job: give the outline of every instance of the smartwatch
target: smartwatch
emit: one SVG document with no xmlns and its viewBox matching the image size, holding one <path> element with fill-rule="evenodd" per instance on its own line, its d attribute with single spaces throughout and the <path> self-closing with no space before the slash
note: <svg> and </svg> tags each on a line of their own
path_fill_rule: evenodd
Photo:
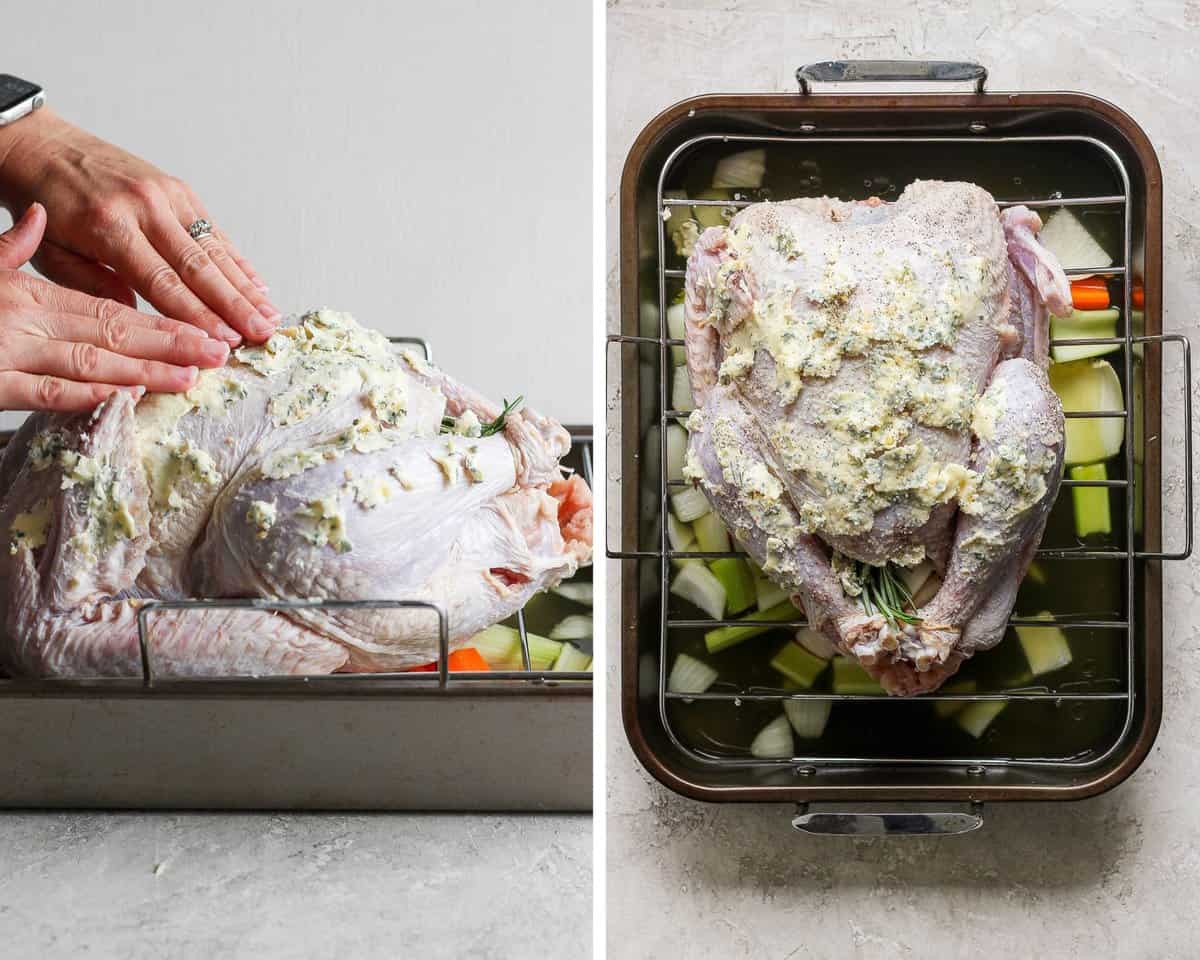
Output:
<svg viewBox="0 0 1200 960">
<path fill-rule="evenodd" d="M 29 114 L 43 106 L 45 102 L 45 93 L 41 86 L 14 76 L 0 73 L 0 128 Z"/>
</svg>

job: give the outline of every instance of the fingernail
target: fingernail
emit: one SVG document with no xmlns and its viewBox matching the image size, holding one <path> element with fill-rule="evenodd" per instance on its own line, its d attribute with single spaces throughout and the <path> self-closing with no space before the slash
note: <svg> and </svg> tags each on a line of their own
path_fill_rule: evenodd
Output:
<svg viewBox="0 0 1200 960">
<path fill-rule="evenodd" d="M 199 371 L 197 367 L 193 365 L 181 369 L 177 375 L 177 379 L 183 384 L 190 387 L 197 379 Z"/>
<path fill-rule="evenodd" d="M 209 340 L 201 345 L 199 352 L 207 359 L 219 363 L 223 363 L 228 357 L 230 349 L 229 345 L 223 341 L 213 340 Z"/>
<path fill-rule="evenodd" d="M 126 388 L 124 389 L 136 400 L 140 399 L 145 394 L 146 390 L 145 386 L 140 385 Z"/>
<path fill-rule="evenodd" d="M 258 306 L 259 313 L 268 320 L 273 321 L 277 321 L 281 314 L 278 309 L 268 302 L 264 302 Z"/>
<path fill-rule="evenodd" d="M 270 289 L 267 284 L 256 276 L 251 278 L 252 283 L 256 286 L 256 288 L 265 293 Z"/>
<path fill-rule="evenodd" d="M 218 328 L 218 333 L 221 338 L 226 341 L 232 346 L 236 346 L 240 344 L 242 340 L 241 335 L 227 325 L 222 323 Z"/>
</svg>

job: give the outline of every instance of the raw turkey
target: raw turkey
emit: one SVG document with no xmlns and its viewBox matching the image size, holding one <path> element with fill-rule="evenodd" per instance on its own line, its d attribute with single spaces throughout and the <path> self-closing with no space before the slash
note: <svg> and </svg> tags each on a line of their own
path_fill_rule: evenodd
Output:
<svg viewBox="0 0 1200 960">
<path fill-rule="evenodd" d="M 181 395 L 113 396 L 89 416 L 35 415 L 19 431 L 0 462 L 0 530 L 8 548 L 0 552 L 0 650 L 5 668 L 17 676 L 117 676 L 141 674 L 136 612 L 145 599 L 260 597 L 423 600 L 438 604 L 447 615 L 452 648 L 521 607 L 534 593 L 559 583 L 591 558 L 591 494 L 584 482 L 559 465 L 571 442 L 561 425 L 530 410 L 499 407 L 342 313 L 321 309 L 280 330 L 264 346 L 240 348 L 225 368 L 203 372 L 193 390 Z M 436 658 L 436 619 L 428 610 L 288 610 L 158 611 L 149 629 L 156 672 L 177 675 L 255 675 L 404 670 Z"/>
<path fill-rule="evenodd" d="M 698 408 L 688 421 L 691 437 L 685 475 L 699 484 L 739 540 L 773 580 L 797 594 L 811 623 L 896 695 L 935 690 L 969 655 L 998 643 L 1058 490 L 1063 458 L 1063 411 L 1047 382 L 1048 312 L 1069 313 L 1070 286 L 1057 260 L 1036 241 L 1041 220 L 1024 206 L 999 210 L 989 193 L 969 183 L 915 182 L 894 202 L 805 199 L 748 206 L 726 226 L 705 230 L 688 261 L 685 303 L 688 370 Z M 921 564 L 932 564 L 943 585 L 924 606 L 900 618 L 871 601 Z"/>
</svg>

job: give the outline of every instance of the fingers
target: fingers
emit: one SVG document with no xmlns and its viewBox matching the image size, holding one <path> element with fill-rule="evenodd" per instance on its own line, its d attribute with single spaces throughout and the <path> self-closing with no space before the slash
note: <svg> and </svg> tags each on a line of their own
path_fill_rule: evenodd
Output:
<svg viewBox="0 0 1200 960">
<path fill-rule="evenodd" d="M 45 210 L 39 203 L 33 203 L 8 231 L 0 235 L 0 269 L 17 270 L 32 257 L 43 237 L 47 220 Z"/>
<path fill-rule="evenodd" d="M 198 327 L 166 317 L 139 312 L 112 299 L 102 299 L 21 273 L 18 280 L 35 303 L 53 313 L 64 313 L 89 317 L 102 324 L 109 323 L 140 327 L 185 336 L 192 336 L 199 340 L 207 339 L 207 333 Z"/>
<path fill-rule="evenodd" d="M 224 246 L 234 261 L 249 280 L 265 294 L 270 290 L 268 286 L 222 230 L 215 228 L 213 234 Z"/>
<path fill-rule="evenodd" d="M 44 240 L 31 261 L 40 273 L 50 281 L 97 298 L 108 298 L 132 308 L 136 308 L 136 295 L 114 272 L 102 265 L 81 256 L 48 240 Z"/>
<path fill-rule="evenodd" d="M 129 392 L 136 400 L 144 394 L 145 388 L 98 383 L 83 383 L 57 377 L 13 371 L 1 371 L 0 376 L 0 409 L 13 410 L 42 410 L 62 412 L 81 412 L 91 410 L 112 394 L 119 391 Z"/>
<path fill-rule="evenodd" d="M 226 268 L 237 269 L 221 247 L 210 239 L 210 246 L 202 245 L 190 237 L 186 229 L 171 217 L 157 217 L 147 227 L 147 237 L 189 290 L 243 337 L 256 342 L 264 340 L 276 329 L 278 312 L 266 302 L 265 297 L 243 277 L 246 294 L 233 284 L 225 272 Z M 212 256 L 220 251 L 220 264 Z"/>
<path fill-rule="evenodd" d="M 40 318 L 40 325 L 49 339 L 92 344 L 112 353 L 131 358 L 158 361 L 180 367 L 216 368 L 224 364 L 229 354 L 229 346 L 224 341 L 204 336 L 194 328 L 173 322 L 174 330 L 162 330 L 140 325 L 128 324 L 111 315 L 97 321 L 94 317 L 69 314 L 49 314 Z"/>
<path fill-rule="evenodd" d="M 179 366 L 159 361 L 128 357 L 87 342 L 51 339 L 23 335 L 11 338 L 5 360 L 7 366 L 23 373 L 47 375 L 82 383 L 142 386 L 154 392 L 180 392 L 191 388 L 196 382 L 199 370 L 194 366 Z"/>
<path fill-rule="evenodd" d="M 162 313 L 173 319 L 194 325 L 214 338 L 221 339 L 232 345 L 240 344 L 242 336 L 192 291 L 172 265 L 166 261 L 143 235 L 135 235 L 125 246 L 113 254 L 115 269 L 131 283 L 140 295 Z"/>
<path fill-rule="evenodd" d="M 249 332 L 241 330 L 251 340 L 263 340 L 276 330 L 281 318 L 280 311 L 271 304 L 262 288 L 254 284 L 235 260 L 221 241 L 213 234 L 194 241 L 202 247 L 230 284 L 240 293 L 243 298 L 254 306 L 267 325 L 261 324 L 256 317 L 254 328 Z"/>
<path fill-rule="evenodd" d="M 278 326 L 281 314 L 267 299 L 264 293 L 251 283 L 220 242 L 211 235 L 194 241 L 186 227 L 200 216 L 185 200 L 174 199 L 170 208 L 161 208 L 144 226 L 148 238 L 162 257 L 172 266 L 190 289 L 227 323 L 248 340 L 259 342 L 270 336 Z"/>
<path fill-rule="evenodd" d="M 224 248 L 244 276 L 265 295 L 268 291 L 268 287 L 244 256 L 220 228 L 214 226 L 212 235 Z M 181 214 L 180 221 L 188 225 L 197 217 L 201 217 L 213 223 L 213 219 L 191 189 L 181 182 L 182 200 L 177 207 Z M 195 215 L 191 219 L 187 219 L 186 210 L 194 211 Z"/>
</svg>

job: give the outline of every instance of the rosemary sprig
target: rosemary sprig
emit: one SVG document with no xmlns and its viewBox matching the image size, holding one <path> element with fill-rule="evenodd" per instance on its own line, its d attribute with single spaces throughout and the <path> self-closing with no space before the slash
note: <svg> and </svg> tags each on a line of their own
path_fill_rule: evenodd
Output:
<svg viewBox="0 0 1200 960">
<path fill-rule="evenodd" d="M 493 420 L 482 424 L 480 428 L 480 437 L 486 437 L 491 436 L 501 432 L 505 426 L 507 416 L 513 413 L 523 402 L 523 396 L 519 396 L 513 401 L 504 400 L 504 407 L 501 413 Z M 454 432 L 458 425 L 458 418 L 451 416 L 443 416 L 441 423 L 441 433 Z"/>
<path fill-rule="evenodd" d="M 915 624 L 921 622 L 921 618 L 908 611 L 915 610 L 911 594 L 890 563 L 877 567 L 859 562 L 856 566 L 856 574 L 862 586 L 861 602 L 867 615 L 879 612 L 892 627 L 898 627 L 898 623 Z"/>
<path fill-rule="evenodd" d="M 505 426 L 506 417 L 512 413 L 520 406 L 523 401 L 523 395 L 517 397 L 514 401 L 510 402 L 505 397 L 503 410 L 494 420 L 484 424 L 481 429 L 481 437 L 487 437 L 501 432 Z"/>
</svg>

